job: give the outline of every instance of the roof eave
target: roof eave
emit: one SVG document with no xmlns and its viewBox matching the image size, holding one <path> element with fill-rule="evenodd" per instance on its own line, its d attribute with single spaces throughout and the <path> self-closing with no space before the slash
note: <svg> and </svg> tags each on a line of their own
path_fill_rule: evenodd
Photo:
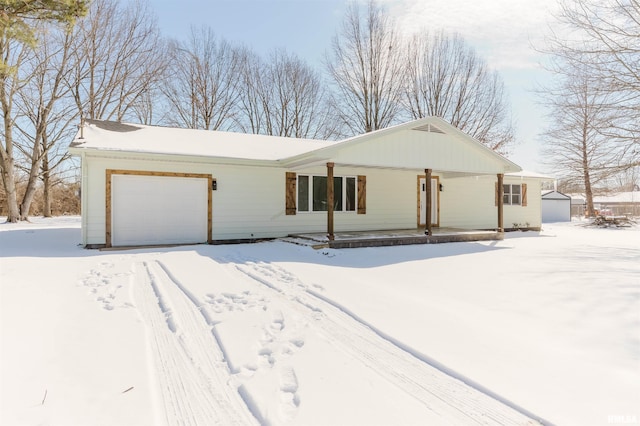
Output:
<svg viewBox="0 0 640 426">
<path fill-rule="evenodd" d="M 139 151 L 130 151 L 103 149 L 87 147 L 74 147 L 70 146 L 68 150 L 70 154 L 75 156 L 86 155 L 104 158 L 112 158 L 123 159 L 127 158 L 138 159 L 155 159 L 180 158 L 183 162 L 200 163 L 211 163 L 229 165 L 262 166 L 263 167 L 275 167 L 279 166 L 278 160 L 251 159 L 230 157 L 210 156 L 194 155 L 174 153 L 166 153 Z"/>
</svg>

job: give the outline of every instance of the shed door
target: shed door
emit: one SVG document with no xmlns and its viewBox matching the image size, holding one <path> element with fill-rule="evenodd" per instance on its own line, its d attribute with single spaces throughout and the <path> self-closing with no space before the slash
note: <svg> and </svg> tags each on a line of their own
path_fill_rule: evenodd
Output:
<svg viewBox="0 0 640 426">
<path fill-rule="evenodd" d="M 542 222 L 546 223 L 559 222 L 566 222 L 571 221 L 571 205 L 569 199 L 562 200 L 556 199 L 542 199 Z"/>
<path fill-rule="evenodd" d="M 439 226 L 439 216 L 438 218 L 439 208 L 438 203 L 439 195 L 438 188 L 439 184 L 437 177 L 432 177 L 431 182 L 431 194 L 432 198 L 431 205 L 431 213 L 432 225 Z M 422 226 L 426 225 L 426 185 L 425 187 L 426 178 L 422 176 L 419 180 L 419 220 L 418 225 Z"/>
<path fill-rule="evenodd" d="M 208 180 L 203 178 L 133 175 L 122 175 L 112 174 L 111 221 L 111 240 L 113 246 L 165 244 L 192 243 L 207 242 L 208 198 Z"/>
</svg>

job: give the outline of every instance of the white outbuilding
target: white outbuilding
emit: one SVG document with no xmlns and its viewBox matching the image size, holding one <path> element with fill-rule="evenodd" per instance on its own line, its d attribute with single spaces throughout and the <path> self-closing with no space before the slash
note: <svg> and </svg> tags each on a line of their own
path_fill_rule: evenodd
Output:
<svg viewBox="0 0 640 426">
<path fill-rule="evenodd" d="M 541 205 L 542 213 L 542 223 L 563 222 L 571 221 L 571 197 L 555 190 L 542 191 L 542 201 Z"/>
</svg>

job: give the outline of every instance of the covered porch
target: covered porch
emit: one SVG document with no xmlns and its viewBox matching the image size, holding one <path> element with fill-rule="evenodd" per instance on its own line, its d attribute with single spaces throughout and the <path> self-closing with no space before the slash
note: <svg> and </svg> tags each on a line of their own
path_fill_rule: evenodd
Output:
<svg viewBox="0 0 640 426">
<path fill-rule="evenodd" d="M 495 200 L 495 228 L 477 230 L 440 226 L 440 202 L 439 193 L 442 189 L 439 178 L 434 176 L 433 169 L 425 168 L 422 175 L 418 174 L 417 202 L 418 218 L 418 228 L 396 230 L 354 231 L 335 231 L 334 207 L 335 203 L 334 174 L 335 162 L 327 162 L 326 194 L 327 202 L 327 232 L 322 234 L 297 234 L 298 237 L 304 235 L 331 248 L 347 248 L 419 244 L 428 244 L 471 241 L 500 240 L 504 238 L 504 173 L 496 173 L 495 192 L 493 196 Z M 358 213 L 366 211 L 366 198 L 360 197 L 362 188 L 358 187 Z M 446 171 L 439 174 L 444 176 Z"/>
<path fill-rule="evenodd" d="M 281 240 L 293 243 L 312 247 L 316 249 L 327 248 L 339 249 L 344 248 L 375 247 L 402 245 L 425 244 L 502 240 L 504 239 L 504 232 L 493 230 L 473 230 L 443 227 L 438 229 L 434 227 L 430 235 L 425 234 L 425 228 L 419 228 L 399 230 L 371 231 L 335 232 L 332 239 L 327 233 L 302 233 L 289 235 Z"/>
<path fill-rule="evenodd" d="M 313 242 L 308 245 L 339 248 L 493 240 L 502 240 L 504 230 L 505 174 L 521 171 L 521 168 L 444 121 L 432 117 L 362 135 L 331 146 L 287 159 L 282 165 L 286 168 L 285 215 L 295 217 L 296 229 L 290 230 L 288 239 Z M 529 224 L 511 214 L 509 224 Z M 516 183 L 517 189 L 527 187 Z"/>
</svg>

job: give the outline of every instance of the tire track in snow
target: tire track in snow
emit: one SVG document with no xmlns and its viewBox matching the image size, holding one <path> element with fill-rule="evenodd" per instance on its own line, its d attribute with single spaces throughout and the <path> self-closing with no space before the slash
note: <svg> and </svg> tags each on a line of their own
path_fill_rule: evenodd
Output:
<svg viewBox="0 0 640 426">
<path fill-rule="evenodd" d="M 256 423 L 238 392 L 229 382 L 231 376 L 221 350 L 212 332 L 212 326 L 192 298 L 158 261 L 153 261 L 135 265 L 134 297 L 146 325 L 157 381 L 160 389 L 162 413 L 156 413 L 170 425 L 250 425 Z"/>
<path fill-rule="evenodd" d="M 258 261 L 236 260 L 236 269 L 265 286 L 288 298 L 294 308 L 318 320 L 314 323 L 330 340 L 381 376 L 421 402 L 447 423 L 466 424 L 532 425 L 539 422 L 496 399 L 492 396 L 450 375 L 442 368 L 418 357 L 411 351 L 377 331 L 341 307 L 311 290 L 293 275 L 278 266 Z"/>
</svg>

